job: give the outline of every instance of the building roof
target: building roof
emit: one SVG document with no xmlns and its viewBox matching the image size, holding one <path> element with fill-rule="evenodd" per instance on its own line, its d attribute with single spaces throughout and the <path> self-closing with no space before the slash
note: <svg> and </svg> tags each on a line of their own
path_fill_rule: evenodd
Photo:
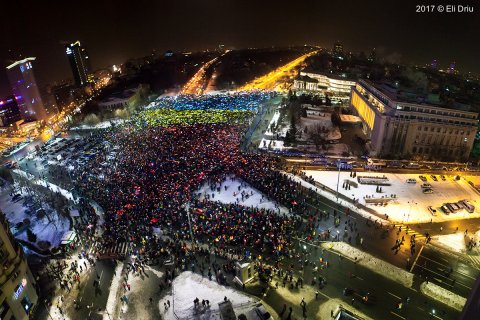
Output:
<svg viewBox="0 0 480 320">
<path fill-rule="evenodd" d="M 299 75 L 295 80 L 303 81 L 313 83 L 318 83 L 318 80 L 315 79 L 305 75 Z"/>
<path fill-rule="evenodd" d="M 136 87 L 132 89 L 128 89 L 121 92 L 117 92 L 112 94 L 101 101 L 99 102 L 102 103 L 106 103 L 116 101 L 122 101 L 128 99 L 134 95 L 137 91 Z"/>
<path fill-rule="evenodd" d="M 427 92 L 423 92 L 419 91 L 409 88 L 401 87 L 386 81 L 377 83 L 364 79 L 362 81 L 376 89 L 393 101 L 417 104 L 422 104 L 449 109 L 453 109 L 457 110 L 468 111 L 470 110 L 470 105 L 458 103 L 458 102 L 447 103 L 440 100 L 438 95 Z"/>
<path fill-rule="evenodd" d="M 18 65 L 25 63 L 29 61 L 33 61 L 36 60 L 36 57 L 28 57 L 22 60 L 19 60 L 6 67 L 7 69 L 11 69 Z"/>
</svg>

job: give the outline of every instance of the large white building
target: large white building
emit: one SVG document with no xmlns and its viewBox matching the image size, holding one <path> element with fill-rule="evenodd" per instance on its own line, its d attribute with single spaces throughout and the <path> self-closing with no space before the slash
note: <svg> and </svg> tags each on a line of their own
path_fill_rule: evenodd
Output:
<svg viewBox="0 0 480 320">
<path fill-rule="evenodd" d="M 348 101 L 351 89 L 357 82 L 342 76 L 316 73 L 304 72 L 302 71 L 298 77 L 294 79 L 293 90 L 303 92 L 308 92 L 323 95 L 329 95 L 333 101 Z"/>
<path fill-rule="evenodd" d="M 472 149 L 478 125 L 478 113 L 448 108 L 435 104 L 430 104 L 426 98 L 413 93 L 400 90 L 394 86 L 385 83 L 381 84 L 375 84 L 366 80 L 360 80 L 351 91 L 351 105 L 362 119 L 364 132 L 369 139 L 370 155 L 380 157 L 403 158 L 419 158 L 435 160 L 451 160 L 464 161 L 468 158 Z"/>
</svg>

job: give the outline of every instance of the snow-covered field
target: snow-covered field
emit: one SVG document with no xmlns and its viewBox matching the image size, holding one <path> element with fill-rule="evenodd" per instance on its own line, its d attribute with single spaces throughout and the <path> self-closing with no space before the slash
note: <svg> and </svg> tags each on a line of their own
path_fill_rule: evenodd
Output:
<svg viewBox="0 0 480 320">
<path fill-rule="evenodd" d="M 274 200 L 269 199 L 256 189 L 250 186 L 249 184 L 238 178 L 228 177 L 221 185 L 217 184 L 216 189 L 212 191 L 209 184 L 207 183 L 202 186 L 199 191 L 201 195 L 200 199 L 204 199 L 206 194 L 210 195 L 210 201 L 219 201 L 223 203 L 237 203 L 244 206 L 266 209 L 270 209 L 280 213 L 281 214 L 288 214 L 289 212 L 288 208 L 277 204 Z M 242 197 L 240 193 L 244 191 L 250 196 L 242 201 Z M 217 190 L 218 186 L 220 189 L 219 193 Z M 224 189 L 226 185 L 227 190 Z M 262 201 L 262 196 L 264 197 Z M 276 203 L 278 207 L 276 207 Z"/>
<path fill-rule="evenodd" d="M 164 297 L 159 303 L 159 308 L 164 319 L 171 320 L 177 319 L 173 313 L 174 311 L 178 318 L 188 318 L 196 315 L 194 319 L 220 319 L 219 313 L 219 303 L 223 302 L 225 297 L 231 301 L 234 308 L 251 304 L 252 308 L 257 301 L 250 297 L 229 287 L 221 286 L 215 281 L 211 281 L 204 277 L 198 274 L 187 271 L 180 274 L 173 282 L 174 294 Z M 208 299 L 210 303 L 210 307 L 203 308 L 202 306 L 194 308 L 193 300 L 198 297 L 200 302 L 204 299 Z M 165 312 L 163 305 L 168 300 L 173 303 L 172 307 Z"/>
<path fill-rule="evenodd" d="M 439 235 L 433 236 L 431 240 L 432 244 L 438 245 L 447 249 L 453 251 L 461 253 L 467 253 L 467 245 L 470 240 L 478 243 L 480 239 L 480 230 L 469 230 L 468 237 L 461 231 L 451 234 Z M 470 253 L 479 253 L 479 247 L 477 246 L 472 249 Z"/>
<path fill-rule="evenodd" d="M 35 214 L 27 214 L 27 209 L 23 204 L 24 200 L 23 199 L 17 202 L 12 202 L 8 191 L 5 191 L 0 194 L 0 209 L 5 215 L 7 219 L 10 223 L 11 229 L 18 223 L 23 221 L 25 219 L 29 219 L 30 223 L 29 228 L 37 237 L 37 243 L 40 241 L 49 241 L 52 247 L 57 247 L 60 243 L 61 239 L 65 232 L 70 231 L 70 222 L 67 218 L 60 215 L 50 208 L 44 208 L 49 214 L 47 215 L 51 218 L 51 223 L 46 216 L 39 220 Z M 25 230 L 15 235 L 16 238 L 23 240 L 28 241 L 26 229 Z"/>
<path fill-rule="evenodd" d="M 309 189 L 315 190 L 319 194 L 328 199 L 332 201 L 336 201 L 336 196 L 333 194 L 327 191 L 317 187 L 302 179 L 301 178 L 290 173 L 284 173 L 284 174 L 298 182 L 303 186 Z M 367 218 L 372 218 L 371 214 L 361 209 L 359 209 L 350 202 L 343 200 L 338 200 L 338 203 L 344 207 L 349 209 L 354 210 L 359 214 Z M 386 220 L 374 217 L 378 222 L 382 223 L 388 223 Z"/>
<path fill-rule="evenodd" d="M 344 242 L 334 242 L 330 243 L 322 243 L 322 247 L 339 252 L 351 260 L 355 261 L 355 257 L 358 264 L 363 266 L 372 271 L 403 285 L 407 287 L 411 287 L 413 283 L 413 274 L 395 266 L 383 260 L 377 258 L 354 247 Z"/>
<path fill-rule="evenodd" d="M 386 176 L 391 184 L 390 186 L 382 186 L 382 193 L 376 193 L 376 185 L 365 185 L 359 184 L 356 178 L 350 178 L 350 171 L 342 171 L 340 174 L 340 181 L 339 192 L 344 195 L 352 199 L 359 199 L 360 204 L 366 204 L 365 199 L 366 196 L 380 197 L 385 196 L 396 195 L 396 199 L 385 206 L 368 205 L 381 214 L 388 214 L 392 221 L 408 223 L 426 222 L 430 222 L 431 218 L 434 222 L 467 218 L 475 218 L 480 217 L 480 197 L 467 182 L 463 179 L 456 181 L 453 176 L 446 176 L 446 181 L 442 181 L 437 174 L 438 181 L 433 181 L 429 175 L 425 175 L 432 186 L 434 193 L 430 194 L 424 194 L 421 189 L 422 183 L 417 174 L 401 174 L 368 172 L 364 173 L 357 173 L 357 178 L 360 176 Z M 337 188 L 338 171 L 321 171 L 305 170 L 306 176 L 312 176 L 316 181 L 334 190 Z M 446 215 L 439 209 L 445 202 L 456 202 L 466 199 L 477 208 L 475 212 L 471 214 L 464 210 L 454 214 Z M 345 181 L 350 181 L 355 182 L 349 191 L 341 187 Z M 437 210 L 437 216 L 432 216 L 427 206 L 431 206 Z M 405 181 L 410 178 L 417 179 L 417 184 L 410 184 Z"/>
<path fill-rule="evenodd" d="M 79 202 L 74 200 L 72 193 L 56 185 L 46 181 L 39 179 L 36 178 L 31 174 L 19 169 L 14 169 L 13 171 L 18 174 L 23 176 L 30 180 L 34 183 L 48 188 L 54 192 L 60 194 L 69 200 L 74 201 L 75 203 Z"/>
<path fill-rule="evenodd" d="M 461 311 L 465 304 L 467 299 L 456 294 L 433 283 L 429 282 L 424 282 L 420 285 L 420 289 L 422 293 L 434 299 L 455 309 Z"/>
</svg>

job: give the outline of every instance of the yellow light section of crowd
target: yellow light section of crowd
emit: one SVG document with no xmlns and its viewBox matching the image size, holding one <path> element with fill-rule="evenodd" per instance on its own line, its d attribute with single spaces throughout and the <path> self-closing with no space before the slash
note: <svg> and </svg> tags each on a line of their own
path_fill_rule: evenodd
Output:
<svg viewBox="0 0 480 320">
<path fill-rule="evenodd" d="M 366 123 L 370 129 L 373 129 L 374 125 L 375 117 L 375 113 L 367 103 L 359 96 L 357 92 L 353 91 L 352 92 L 352 104 L 362 118 Z"/>
</svg>

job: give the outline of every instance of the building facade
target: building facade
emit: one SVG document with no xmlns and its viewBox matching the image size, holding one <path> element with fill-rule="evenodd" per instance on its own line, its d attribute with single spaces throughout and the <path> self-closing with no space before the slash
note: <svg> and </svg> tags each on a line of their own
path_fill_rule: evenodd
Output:
<svg viewBox="0 0 480 320">
<path fill-rule="evenodd" d="M 370 155 L 379 157 L 400 158 L 417 158 L 429 160 L 450 160 L 463 161 L 468 159 L 473 146 L 478 124 L 478 113 L 447 108 L 422 102 L 418 97 L 406 99 L 392 87 L 377 85 L 365 80 L 360 80 L 351 92 L 351 104 L 363 121 L 363 130 L 369 141 Z"/>
<path fill-rule="evenodd" d="M 293 90 L 298 91 L 304 91 L 322 95 L 327 94 L 332 97 L 332 101 L 349 101 L 351 89 L 355 86 L 356 82 L 345 77 L 324 74 L 305 72 L 302 71 L 298 77 L 294 79 Z"/>
<path fill-rule="evenodd" d="M 34 75 L 32 62 L 37 58 L 34 57 L 30 57 L 15 62 L 8 66 L 7 67 L 7 72 L 13 95 L 14 95 L 20 110 L 22 118 L 27 121 L 44 120 L 48 117 L 47 116 Z"/>
<path fill-rule="evenodd" d="M 90 60 L 85 47 L 81 45 L 80 40 L 70 44 L 65 47 L 67 56 L 69 60 L 73 75 L 75 83 L 78 87 L 83 86 L 93 82 L 93 76 L 91 72 Z"/>
<path fill-rule="evenodd" d="M 0 101 L 0 127 L 7 127 L 12 125 L 22 120 L 21 113 L 20 115 L 20 110 L 14 96 L 8 96 Z"/>
<path fill-rule="evenodd" d="M 8 320 L 12 319 L 19 320 L 24 320 L 28 319 L 37 303 L 38 299 L 35 280 L 27 264 L 22 248 L 14 239 L 9 229 L 8 224 L 3 213 L 0 212 L 0 263 L 2 266 L 0 269 L 0 319 Z"/>
</svg>

